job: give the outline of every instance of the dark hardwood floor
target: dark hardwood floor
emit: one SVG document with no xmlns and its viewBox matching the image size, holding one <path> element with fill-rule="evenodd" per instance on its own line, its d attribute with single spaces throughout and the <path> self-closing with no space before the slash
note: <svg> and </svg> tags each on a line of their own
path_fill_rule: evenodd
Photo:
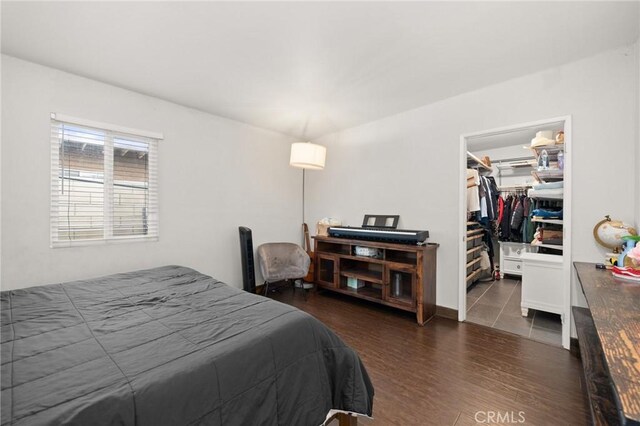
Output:
<svg viewBox="0 0 640 426">
<path fill-rule="evenodd" d="M 562 425 L 588 425 L 588 412 L 580 386 L 581 363 L 569 351 L 482 326 L 435 317 L 422 328 L 416 324 L 414 315 L 329 292 L 310 292 L 306 301 L 299 290 L 294 294 L 290 288 L 270 295 L 274 299 L 296 306 L 322 321 L 358 352 L 368 371 L 375 388 L 373 420 L 361 419 L 359 423 L 365 425 L 462 425 L 489 424 Z"/>
</svg>

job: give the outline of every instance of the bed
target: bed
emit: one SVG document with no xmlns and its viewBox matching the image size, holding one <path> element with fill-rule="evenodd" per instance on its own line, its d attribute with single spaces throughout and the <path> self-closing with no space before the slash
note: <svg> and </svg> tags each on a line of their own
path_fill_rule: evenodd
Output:
<svg viewBox="0 0 640 426">
<path fill-rule="evenodd" d="M 88 280 L 1 292 L 1 425 L 26 425 L 65 424 L 90 425 L 320 425 L 331 409 L 372 415 L 373 388 L 366 371 L 357 354 L 315 318 L 293 307 L 257 295 L 246 293 L 187 267 L 168 266 Z"/>
</svg>

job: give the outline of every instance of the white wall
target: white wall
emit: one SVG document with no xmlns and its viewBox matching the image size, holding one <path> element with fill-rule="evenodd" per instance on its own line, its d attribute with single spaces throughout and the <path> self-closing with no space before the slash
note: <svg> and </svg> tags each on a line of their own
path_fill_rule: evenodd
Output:
<svg viewBox="0 0 640 426">
<path fill-rule="evenodd" d="M 636 79 L 637 93 L 636 106 L 638 113 L 636 124 L 636 167 L 636 184 L 635 188 L 636 200 L 636 207 L 635 224 L 638 229 L 640 229 L 640 37 L 636 42 L 636 73 L 637 77 Z M 640 10 L 639 12 L 639 20 L 640 18 Z"/>
<path fill-rule="evenodd" d="M 324 137 L 316 141 L 328 147 L 327 166 L 323 172 L 308 175 L 307 219 L 311 222 L 326 216 L 341 218 L 345 224 L 360 225 L 364 213 L 400 214 L 402 228 L 429 229 L 431 242 L 438 242 L 437 304 L 457 309 L 458 295 L 458 202 L 458 182 L 461 134 L 567 115 L 573 115 L 573 260 L 600 261 L 602 252 L 592 238 L 592 226 L 606 214 L 628 221 L 633 221 L 637 193 L 633 194 L 628 183 L 621 182 L 620 178 L 633 179 L 634 155 L 637 143 L 636 123 L 638 118 L 637 91 L 628 89 L 637 85 L 637 47 L 629 46 L 555 68 L 508 81 Z"/>
<path fill-rule="evenodd" d="M 2 60 L 2 268 L 2 290 L 86 278 L 112 273 L 169 264 L 189 266 L 238 287 L 242 286 L 238 226 L 243 225 L 253 228 L 254 246 L 266 241 L 300 241 L 301 171 L 288 166 L 290 139 L 282 135 L 187 108 L 3 55 Z M 50 112 L 56 112 L 93 120 L 164 133 L 165 138 L 159 145 L 160 240 L 156 242 L 119 244 L 55 249 L 49 247 Z"/>
<path fill-rule="evenodd" d="M 1 95 L 0 97 L 0 288 L 1 290 L 2 264 L 2 209 L 2 148 L 2 122 L 1 118 L 2 114 L 1 106 L 2 102 Z M 0 73 L 1 74 L 3 59 L 2 55 L 0 55 Z M 0 95 L 2 92 L 2 79 L 0 75 Z"/>
</svg>

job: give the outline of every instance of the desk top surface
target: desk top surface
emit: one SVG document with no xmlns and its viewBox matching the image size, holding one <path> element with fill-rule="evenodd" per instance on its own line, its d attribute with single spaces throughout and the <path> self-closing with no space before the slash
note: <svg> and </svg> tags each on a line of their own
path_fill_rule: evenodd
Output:
<svg viewBox="0 0 640 426">
<path fill-rule="evenodd" d="M 640 283 L 618 279 L 613 276 L 610 271 L 597 269 L 593 263 L 574 262 L 574 264 L 594 322 L 605 356 L 609 371 L 614 383 L 625 417 L 640 423 Z"/>
</svg>

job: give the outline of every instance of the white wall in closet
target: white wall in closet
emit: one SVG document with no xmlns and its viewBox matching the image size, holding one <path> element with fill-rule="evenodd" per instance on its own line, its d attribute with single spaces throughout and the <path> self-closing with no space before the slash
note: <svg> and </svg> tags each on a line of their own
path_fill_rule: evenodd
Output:
<svg viewBox="0 0 640 426">
<path fill-rule="evenodd" d="M 636 227 L 640 228 L 640 37 L 636 42 L 636 75 L 637 95 L 638 93 L 636 106 L 638 113 L 636 124 L 636 181 L 635 191 L 636 197 Z M 639 12 L 639 21 L 640 19 L 640 10 Z"/>
<path fill-rule="evenodd" d="M 606 214 L 633 222 L 637 194 L 630 193 L 628 185 L 620 184 L 621 172 L 633 180 L 635 155 L 624 155 L 635 151 L 637 143 L 636 124 L 638 117 L 637 91 L 628 89 L 637 85 L 638 48 L 634 45 L 609 51 L 595 56 L 464 94 L 321 138 L 317 142 L 327 145 L 329 154 L 325 171 L 309 175 L 308 184 L 307 217 L 312 221 L 327 216 L 341 218 L 345 224 L 360 225 L 364 213 L 401 214 L 401 227 L 430 230 L 432 242 L 438 242 L 437 303 L 443 307 L 458 308 L 458 226 L 460 135 L 494 128 L 567 115 L 573 116 L 573 260 L 600 261 L 601 253 L 592 238 L 592 226 Z"/>
<path fill-rule="evenodd" d="M 212 115 L 7 56 L 2 56 L 2 290 L 93 277 L 107 274 L 170 264 L 189 266 L 238 287 L 242 286 L 238 226 L 243 225 L 253 228 L 254 246 L 267 241 L 300 241 L 301 172 L 288 166 L 290 137 Z M 160 240 L 156 242 L 115 244 L 53 249 L 49 247 L 50 112 L 56 112 L 92 120 L 164 133 L 165 139 L 159 143 Z"/>
</svg>

